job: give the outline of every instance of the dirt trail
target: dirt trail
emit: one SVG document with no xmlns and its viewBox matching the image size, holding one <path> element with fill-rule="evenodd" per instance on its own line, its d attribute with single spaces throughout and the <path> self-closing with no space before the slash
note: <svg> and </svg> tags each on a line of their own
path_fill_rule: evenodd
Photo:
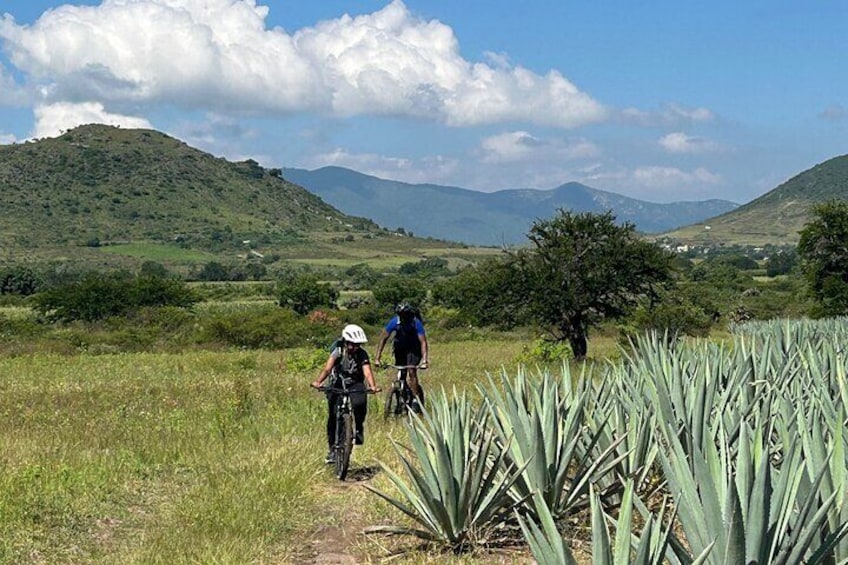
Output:
<svg viewBox="0 0 848 565">
<path fill-rule="evenodd" d="M 314 556 L 311 563 L 323 565 L 337 564 L 352 565 L 358 563 L 357 559 L 352 555 L 345 552 L 347 548 L 351 543 L 349 537 L 351 533 L 348 528 L 342 527 L 328 527 L 320 528 L 312 542 Z"/>
<path fill-rule="evenodd" d="M 326 509 L 326 522 L 313 534 L 311 542 L 311 550 L 312 556 L 308 563 L 319 565 L 352 565 L 360 562 L 357 557 L 351 554 L 350 550 L 355 544 L 355 538 L 364 527 L 355 512 L 334 507 Z M 331 489 L 342 494 L 349 489 L 358 489 L 370 481 L 378 473 L 379 467 L 361 467 L 352 469 L 345 481 L 332 484 Z"/>
</svg>

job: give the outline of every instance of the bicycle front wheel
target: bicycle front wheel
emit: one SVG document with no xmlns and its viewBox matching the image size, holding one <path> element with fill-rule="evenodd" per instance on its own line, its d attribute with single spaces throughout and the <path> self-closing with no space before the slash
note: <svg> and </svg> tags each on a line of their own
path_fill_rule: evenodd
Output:
<svg viewBox="0 0 848 565">
<path fill-rule="evenodd" d="M 395 386 L 391 386 L 386 392 L 384 404 L 384 409 L 383 416 L 384 420 L 388 420 L 393 414 L 397 407 L 397 396 Z"/>
<path fill-rule="evenodd" d="M 352 414 L 348 412 L 341 415 L 336 441 L 336 452 L 335 467 L 336 475 L 339 480 L 344 480 L 348 472 L 353 445 L 354 437 L 354 423 Z"/>
</svg>

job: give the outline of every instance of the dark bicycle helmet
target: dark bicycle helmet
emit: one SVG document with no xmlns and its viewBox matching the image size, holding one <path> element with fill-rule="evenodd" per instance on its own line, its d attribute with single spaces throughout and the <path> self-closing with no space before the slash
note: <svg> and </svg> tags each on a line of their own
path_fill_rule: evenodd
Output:
<svg viewBox="0 0 848 565">
<path fill-rule="evenodd" d="M 399 315 L 414 315 L 415 310 L 409 303 L 403 302 L 396 305 L 395 312 Z"/>
</svg>

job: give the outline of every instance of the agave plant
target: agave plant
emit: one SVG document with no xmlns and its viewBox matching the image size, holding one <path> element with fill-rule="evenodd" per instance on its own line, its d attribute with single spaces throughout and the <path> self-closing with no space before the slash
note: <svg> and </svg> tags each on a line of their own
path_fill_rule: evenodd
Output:
<svg viewBox="0 0 848 565">
<path fill-rule="evenodd" d="M 598 449 L 602 451 L 613 446 L 617 463 L 610 473 L 599 477 L 595 485 L 605 493 L 611 493 L 622 488 L 622 480 L 631 479 L 638 488 L 649 488 L 653 491 L 661 487 L 663 483 L 652 480 L 656 477 L 655 468 L 658 445 L 654 434 L 656 413 L 645 400 L 646 396 L 644 379 L 622 378 L 621 371 L 608 370 L 603 379 L 595 383 L 595 390 L 586 408 L 586 420 L 589 428 L 598 438 Z"/>
<path fill-rule="evenodd" d="M 577 563 L 567 543 L 562 536 L 550 511 L 547 503 L 537 492 L 533 499 L 539 525 L 532 518 L 522 517 L 518 512 L 516 515 L 525 539 L 536 562 L 540 565 L 569 565 Z"/>
<path fill-rule="evenodd" d="M 487 411 L 473 408 L 465 394 L 460 395 L 454 390 L 451 398 L 443 391 L 430 399 L 428 411 L 408 425 L 410 449 L 395 448 L 406 474 L 407 480 L 385 465 L 381 466 L 401 494 L 396 497 L 371 487 L 366 487 L 412 519 L 417 527 L 381 526 L 369 528 L 368 532 L 408 534 L 439 543 L 458 551 L 473 545 L 491 527 L 509 516 L 517 502 L 509 493 L 522 470 L 505 461 L 505 451 L 489 426 Z"/>
<path fill-rule="evenodd" d="M 799 441 L 786 446 L 783 460 L 779 467 L 774 465 L 762 428 L 751 430 L 746 424 L 741 430 L 735 457 L 730 448 L 726 434 L 720 432 L 717 444 L 707 444 L 703 451 L 697 446 L 692 454 L 686 453 L 680 440 L 673 434 L 667 434 L 668 447 L 659 454 L 672 494 L 677 497 L 680 521 L 690 550 L 677 541 L 671 543 L 679 560 L 685 563 L 693 559 L 689 551 L 699 554 L 711 547 L 706 563 L 768 563 L 773 564 L 826 563 L 833 557 L 833 548 L 848 531 L 848 523 L 839 524 L 836 529 L 822 536 L 829 512 L 836 500 L 835 494 L 824 497 L 820 487 L 824 472 L 818 473 L 805 494 L 798 487 L 805 473 Z"/>
<path fill-rule="evenodd" d="M 592 529 L 593 563 L 599 564 L 634 565 L 659 565 L 669 559 L 675 562 L 674 556 L 668 553 L 676 513 L 676 509 L 668 510 L 668 505 L 664 503 L 658 514 L 650 514 L 635 494 L 635 483 L 631 480 L 627 480 L 618 516 L 615 521 L 604 513 L 599 497 L 592 492 Z M 633 509 L 637 507 L 646 518 L 638 537 L 633 531 Z M 697 564 L 704 563 L 713 546 L 708 546 L 691 563 Z M 613 543 L 607 523 L 614 524 L 615 540 Z"/>
<path fill-rule="evenodd" d="M 491 420 L 503 446 L 505 460 L 521 470 L 510 491 L 515 501 L 530 500 L 537 492 L 555 519 L 589 506 L 589 485 L 611 471 L 624 455 L 617 458 L 615 451 L 621 441 L 615 441 L 600 451 L 597 446 L 604 424 L 599 424 L 594 433 L 587 426 L 585 408 L 587 400 L 592 391 L 589 378 L 580 378 L 576 389 L 566 368 L 560 380 L 545 372 L 532 381 L 521 369 L 513 380 L 502 373 L 500 387 L 490 378 L 488 387 L 481 387 L 484 403 L 491 415 Z M 535 505 L 527 504 L 524 509 L 531 513 L 535 512 Z"/>
<path fill-rule="evenodd" d="M 627 480 L 617 520 L 604 513 L 600 497 L 594 488 L 590 489 L 592 524 L 592 563 L 599 565 L 658 565 L 665 562 L 675 514 L 674 510 L 668 512 L 665 504 L 658 515 L 647 513 L 647 518 L 639 534 L 634 533 L 633 511 L 638 502 L 633 481 Z M 535 561 L 541 565 L 556 565 L 576 563 L 567 543 L 562 536 L 544 500 L 538 496 L 534 497 L 539 524 L 525 516 L 518 516 L 521 528 Z M 709 548 L 691 563 L 703 563 L 711 548 Z M 640 511 L 647 512 L 642 504 Z M 613 532 L 610 531 L 609 525 L 613 525 Z"/>
</svg>

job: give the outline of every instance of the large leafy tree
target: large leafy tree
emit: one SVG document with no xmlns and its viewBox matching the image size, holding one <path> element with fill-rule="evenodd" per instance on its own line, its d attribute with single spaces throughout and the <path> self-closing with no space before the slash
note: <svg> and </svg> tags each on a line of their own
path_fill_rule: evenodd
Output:
<svg viewBox="0 0 848 565">
<path fill-rule="evenodd" d="M 475 266 L 463 268 L 457 275 L 437 282 L 433 288 L 433 300 L 435 304 L 457 309 L 460 313 L 462 321 L 470 324 L 508 329 L 527 321 L 523 298 L 527 294 L 515 269 L 516 263 L 507 256 L 485 259 Z"/>
<path fill-rule="evenodd" d="M 632 224 L 617 225 L 612 213 L 574 213 L 560 209 L 553 218 L 535 222 L 528 234 L 532 247 L 515 253 L 515 257 L 526 293 L 524 299 L 534 319 L 543 325 L 557 341 L 568 340 L 576 359 L 585 358 L 589 329 L 604 320 L 623 316 L 645 296 L 653 297 L 658 284 L 671 280 L 672 256 L 661 248 L 640 238 Z"/>
<path fill-rule="evenodd" d="M 811 292 L 818 303 L 817 316 L 832 316 L 848 314 L 848 201 L 829 201 L 813 207 L 811 218 L 801 231 L 798 252 L 804 273 L 809 283 Z"/>
</svg>

